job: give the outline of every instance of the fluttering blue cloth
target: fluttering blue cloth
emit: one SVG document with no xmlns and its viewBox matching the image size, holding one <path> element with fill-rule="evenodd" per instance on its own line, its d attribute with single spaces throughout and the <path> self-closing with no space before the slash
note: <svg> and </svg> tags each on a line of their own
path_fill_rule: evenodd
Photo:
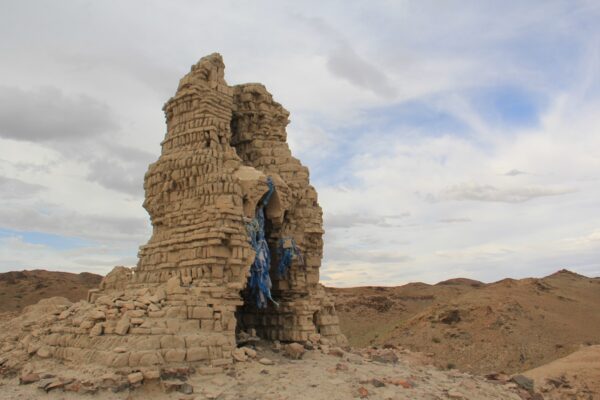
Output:
<svg viewBox="0 0 600 400">
<path fill-rule="evenodd" d="M 256 253 L 255 259 L 251 267 L 248 285 L 252 294 L 256 299 L 256 304 L 258 308 L 267 308 L 267 300 L 271 300 L 275 305 L 279 305 L 272 299 L 271 292 L 272 283 L 269 274 L 271 259 L 270 251 L 268 245 L 265 235 L 265 209 L 275 189 L 271 177 L 267 177 L 267 182 L 269 189 L 257 206 L 255 217 L 251 222 L 247 224 L 247 229 L 250 239 L 251 244 Z"/>
<path fill-rule="evenodd" d="M 292 261 L 295 257 L 299 259 L 300 263 L 302 263 L 302 255 L 293 238 L 282 238 L 279 242 L 278 251 L 279 263 L 278 267 L 278 271 L 279 277 L 283 277 L 287 273 L 288 269 L 291 265 Z"/>
</svg>

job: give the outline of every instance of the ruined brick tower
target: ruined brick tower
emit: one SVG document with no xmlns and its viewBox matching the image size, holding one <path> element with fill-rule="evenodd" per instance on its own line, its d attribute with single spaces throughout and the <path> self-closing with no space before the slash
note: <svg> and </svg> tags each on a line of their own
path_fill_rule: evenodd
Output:
<svg viewBox="0 0 600 400">
<path fill-rule="evenodd" d="M 289 114 L 261 84 L 247 84 L 229 87 L 224 79 L 224 64 L 219 53 L 201 59 L 180 82 L 176 94 L 164 106 L 167 130 L 159 159 L 149 167 L 144 179 L 145 207 L 151 218 L 153 233 L 148 243 L 140 248 L 138 266 L 133 269 L 118 267 L 105 277 L 99 289 L 90 292 L 87 303 L 78 303 L 65 310 L 52 325 L 49 335 L 39 337 L 45 355 L 68 360 L 86 361 L 116 367 L 133 367 L 184 363 L 200 363 L 218 368 L 231 362 L 237 331 L 255 331 L 260 338 L 284 341 L 306 341 L 310 334 L 317 333 L 334 343 L 344 344 L 346 339 L 340 332 L 334 306 L 318 283 L 323 244 L 322 215 L 315 190 L 309 183 L 308 169 L 292 156 L 285 139 Z M 264 246 L 258 252 L 251 230 L 259 230 Z M 262 275 L 255 273 L 261 261 L 268 263 Z M 258 286 L 249 287 L 250 268 L 254 282 Z M 268 300 L 261 303 L 256 299 L 266 293 Z"/>
<path fill-rule="evenodd" d="M 220 55 L 213 54 L 200 60 L 180 82 L 176 95 L 166 103 L 167 136 L 162 143 L 162 154 L 158 161 L 150 166 L 145 178 L 146 200 L 144 204 L 151 217 L 154 230 L 151 240 L 140 250 L 140 259 L 136 272 L 136 281 L 142 283 L 160 283 L 178 275 L 191 292 L 177 294 L 188 302 L 188 316 L 193 321 L 200 320 L 200 328 L 209 331 L 233 332 L 236 324 L 234 315 L 237 308 L 238 322 L 246 328 L 255 328 L 260 337 L 287 341 L 306 340 L 308 334 L 316 331 L 337 341 L 340 336 L 332 304 L 327 301 L 318 283 L 323 244 L 322 215 L 315 190 L 309 183 L 308 169 L 292 156 L 286 141 L 286 129 L 289 114 L 261 84 L 247 84 L 229 87 L 224 79 L 224 65 Z M 273 297 L 280 304 L 277 308 L 271 301 L 265 310 L 258 310 L 249 297 L 240 298 L 240 291 L 245 288 L 254 253 L 248 242 L 247 220 L 253 218 L 258 201 L 268 191 L 267 176 L 273 180 L 275 191 L 266 209 L 267 241 L 274 257 L 281 240 L 293 239 L 302 253 L 303 264 L 294 261 L 286 277 L 279 277 L 276 268 L 278 260 L 273 257 L 271 271 Z M 198 304 L 190 303 L 194 295 Z"/>
</svg>

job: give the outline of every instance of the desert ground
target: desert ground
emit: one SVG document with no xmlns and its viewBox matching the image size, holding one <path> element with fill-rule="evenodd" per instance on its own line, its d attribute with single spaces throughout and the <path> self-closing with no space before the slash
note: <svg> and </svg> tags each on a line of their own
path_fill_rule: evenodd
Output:
<svg viewBox="0 0 600 400">
<path fill-rule="evenodd" d="M 351 344 L 343 349 L 319 340 L 294 349 L 284 344 L 255 340 L 243 345 L 241 358 L 223 374 L 200 374 L 188 369 L 157 379 L 144 377 L 144 384 L 128 383 L 129 375 L 91 367 L 75 370 L 68 365 L 57 366 L 44 359 L 31 361 L 19 372 L 1 368 L 0 399 L 40 398 L 57 399 L 74 399 L 83 396 L 104 400 L 109 399 L 332 399 L 366 398 L 377 399 L 600 399 L 600 316 L 595 310 L 600 302 L 600 279 L 586 277 L 563 270 L 542 279 L 505 280 L 489 284 L 466 279 L 455 279 L 432 285 L 417 283 L 396 287 L 327 288 L 335 298 L 343 331 Z M 101 276 L 90 274 L 74 274 L 36 270 L 0 274 L 3 302 L 1 327 L 4 335 L 11 334 L 56 306 L 58 312 L 71 302 L 84 299 L 88 288 L 95 287 Z M 69 298 L 60 300 L 43 300 L 58 292 Z M 33 304 L 42 299 L 41 304 L 26 307 L 18 300 Z"/>
</svg>

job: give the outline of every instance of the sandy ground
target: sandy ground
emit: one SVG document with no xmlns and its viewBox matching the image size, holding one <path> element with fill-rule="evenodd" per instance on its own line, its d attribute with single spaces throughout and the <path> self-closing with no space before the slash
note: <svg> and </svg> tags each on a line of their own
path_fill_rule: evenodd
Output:
<svg viewBox="0 0 600 400">
<path fill-rule="evenodd" d="M 259 345 L 257 359 L 236 364 L 223 374 L 209 376 L 191 375 L 187 381 L 193 388 L 193 394 L 185 394 L 177 392 L 165 393 L 157 381 L 151 381 L 138 388 L 126 390 L 118 393 L 102 390 L 94 394 L 81 394 L 64 392 L 59 389 L 46 393 L 35 384 L 19 385 L 18 378 L 0 380 L 0 399 L 17 400 L 42 398 L 47 400 L 90 398 L 101 400 L 116 399 L 135 399 L 146 400 L 159 399 L 278 400 L 306 399 L 327 400 L 362 398 L 375 399 L 489 399 L 516 400 L 522 399 L 513 390 L 514 385 L 489 382 L 482 378 L 455 371 L 442 371 L 420 363 L 408 353 L 401 354 L 397 363 L 385 363 L 371 360 L 358 354 L 346 353 L 341 357 L 334 355 L 327 355 L 315 350 L 306 352 L 301 360 L 292 360 Z M 275 365 L 263 365 L 257 360 L 268 357 Z"/>
</svg>

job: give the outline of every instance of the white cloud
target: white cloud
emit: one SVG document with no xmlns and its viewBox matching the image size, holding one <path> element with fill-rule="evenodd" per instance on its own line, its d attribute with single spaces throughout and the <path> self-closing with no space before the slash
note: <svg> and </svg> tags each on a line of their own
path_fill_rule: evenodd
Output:
<svg viewBox="0 0 600 400">
<path fill-rule="evenodd" d="M 431 197 L 434 201 L 439 200 L 465 200 L 491 202 L 495 202 L 518 203 L 541 197 L 562 195 L 573 192 L 573 190 L 564 188 L 552 188 L 525 186 L 526 187 L 518 187 L 498 188 L 488 184 L 463 183 L 444 189 L 440 195 Z"/>
</svg>

